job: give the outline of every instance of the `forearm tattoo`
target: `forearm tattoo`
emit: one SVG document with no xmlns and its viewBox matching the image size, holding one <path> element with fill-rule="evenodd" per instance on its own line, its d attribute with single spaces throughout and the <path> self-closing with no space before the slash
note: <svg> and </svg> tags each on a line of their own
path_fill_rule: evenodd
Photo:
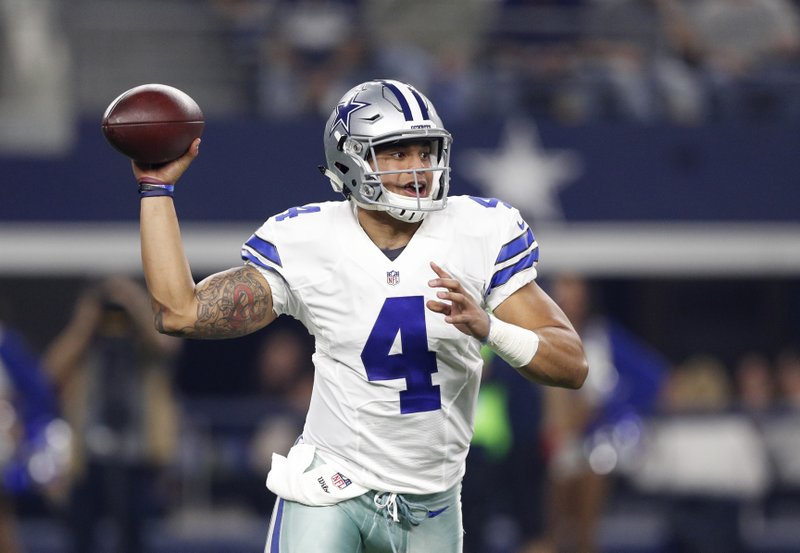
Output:
<svg viewBox="0 0 800 553">
<path fill-rule="evenodd" d="M 272 312 L 271 295 L 263 279 L 254 268 L 245 266 L 223 272 L 208 278 L 199 285 L 197 291 L 198 306 L 196 324 L 192 327 L 181 332 L 185 337 L 210 339 L 243 336 L 261 328 L 267 323 Z"/>
</svg>

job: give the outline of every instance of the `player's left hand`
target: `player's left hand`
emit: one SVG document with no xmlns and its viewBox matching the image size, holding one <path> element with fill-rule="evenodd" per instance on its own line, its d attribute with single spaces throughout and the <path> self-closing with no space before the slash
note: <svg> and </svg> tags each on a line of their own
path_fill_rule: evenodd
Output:
<svg viewBox="0 0 800 553">
<path fill-rule="evenodd" d="M 445 322 L 452 324 L 460 331 L 481 341 L 487 338 L 489 331 L 489 319 L 488 315 L 471 295 L 465 291 L 461 283 L 450 275 L 435 263 L 431 261 L 431 267 L 438 277 L 429 281 L 428 285 L 434 288 L 445 288 L 445 291 L 437 291 L 437 298 L 444 301 L 429 300 L 425 305 L 433 312 L 445 314 Z"/>
</svg>

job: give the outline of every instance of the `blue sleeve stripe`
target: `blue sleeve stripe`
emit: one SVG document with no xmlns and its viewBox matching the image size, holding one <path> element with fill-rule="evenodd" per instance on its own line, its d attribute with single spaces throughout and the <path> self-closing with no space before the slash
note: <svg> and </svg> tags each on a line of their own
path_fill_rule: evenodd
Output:
<svg viewBox="0 0 800 553">
<path fill-rule="evenodd" d="M 502 247 L 494 264 L 499 264 L 509 260 L 523 252 L 531 247 L 531 246 L 535 241 L 532 231 L 529 226 L 525 232 L 506 244 Z"/>
<path fill-rule="evenodd" d="M 282 268 L 282 262 L 275 245 L 268 241 L 261 238 L 254 233 L 245 244 L 245 247 L 249 247 L 253 251 L 257 253 L 266 259 Z"/>
<path fill-rule="evenodd" d="M 265 269 L 277 272 L 275 268 L 267 263 L 259 256 L 251 251 L 246 247 L 241 249 L 241 256 L 243 260 L 249 261 L 262 268 Z"/>
<path fill-rule="evenodd" d="M 492 290 L 506 283 L 516 274 L 533 266 L 536 261 L 538 261 L 539 253 L 538 246 L 535 249 L 523 258 L 513 265 L 504 268 L 494 273 L 487 290 L 486 295 L 488 296 Z"/>
</svg>

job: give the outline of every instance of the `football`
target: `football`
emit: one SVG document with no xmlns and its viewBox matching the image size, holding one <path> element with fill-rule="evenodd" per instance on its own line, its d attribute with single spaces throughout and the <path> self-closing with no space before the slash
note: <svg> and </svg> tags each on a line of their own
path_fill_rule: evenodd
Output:
<svg viewBox="0 0 800 553">
<path fill-rule="evenodd" d="M 204 128 L 204 116 L 198 104 L 186 93 L 176 88 L 161 84 L 145 84 L 126 91 L 113 100 L 104 113 L 101 126 L 104 136 L 113 147 L 126 156 L 140 163 L 157 164 L 169 162 L 183 155 L 188 149 L 194 139 L 201 136 Z"/>
</svg>

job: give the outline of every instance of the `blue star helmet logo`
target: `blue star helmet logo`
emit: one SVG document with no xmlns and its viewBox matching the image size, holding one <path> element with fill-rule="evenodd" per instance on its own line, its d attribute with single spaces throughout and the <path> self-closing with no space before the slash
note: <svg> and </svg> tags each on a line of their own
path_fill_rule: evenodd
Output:
<svg viewBox="0 0 800 553">
<path fill-rule="evenodd" d="M 358 110 L 371 105 L 370 103 L 358 102 L 353 98 L 344 103 L 338 104 L 336 108 L 337 113 L 337 117 L 331 127 L 330 133 L 333 133 L 337 126 L 341 125 L 348 136 L 350 133 L 350 120 L 353 113 Z"/>
</svg>

